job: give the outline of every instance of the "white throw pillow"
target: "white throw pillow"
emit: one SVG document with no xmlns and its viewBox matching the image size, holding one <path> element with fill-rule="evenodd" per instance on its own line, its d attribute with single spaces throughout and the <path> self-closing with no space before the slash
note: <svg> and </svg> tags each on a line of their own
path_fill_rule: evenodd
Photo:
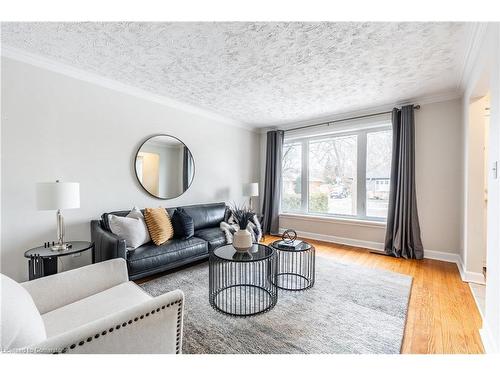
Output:
<svg viewBox="0 0 500 375">
<path fill-rule="evenodd" d="M 145 238 L 143 243 L 146 243 L 151 241 L 151 239 L 147 227 L 144 216 L 140 210 L 140 209 L 135 206 L 134 206 L 127 216 L 127 217 L 140 219 L 143 225 L 144 229 Z"/>
<path fill-rule="evenodd" d="M 17 348 L 21 348 L 44 341 L 47 338 L 44 324 L 40 314 L 30 294 L 18 283 L 1 273 L 1 321 L 0 325 L 1 345 L 3 350 L 12 350 Z"/>
<path fill-rule="evenodd" d="M 142 213 L 134 207 L 134 209 L 125 217 L 113 215 L 108 215 L 109 226 L 112 232 L 122 238 L 126 241 L 127 250 L 131 250 L 136 248 L 151 240 Z"/>
</svg>

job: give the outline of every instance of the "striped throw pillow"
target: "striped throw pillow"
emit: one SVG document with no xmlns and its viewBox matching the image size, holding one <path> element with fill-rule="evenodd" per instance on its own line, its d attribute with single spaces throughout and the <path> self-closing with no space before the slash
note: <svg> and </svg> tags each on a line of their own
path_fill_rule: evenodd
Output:
<svg viewBox="0 0 500 375">
<path fill-rule="evenodd" d="M 156 245 L 160 245 L 173 238 L 174 232 L 171 222 L 170 218 L 166 210 L 162 206 L 157 208 L 146 208 L 144 212 L 144 216 L 145 220 L 150 236 L 152 240 Z"/>
</svg>

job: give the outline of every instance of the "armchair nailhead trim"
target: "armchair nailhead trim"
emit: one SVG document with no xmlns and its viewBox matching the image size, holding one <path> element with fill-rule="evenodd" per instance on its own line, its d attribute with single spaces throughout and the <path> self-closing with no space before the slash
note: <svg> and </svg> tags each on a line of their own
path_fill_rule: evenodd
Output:
<svg viewBox="0 0 500 375">
<path fill-rule="evenodd" d="M 182 301 L 180 300 L 175 302 L 178 303 L 177 320 L 177 327 L 176 346 L 176 354 L 180 354 L 181 348 L 181 335 L 180 331 L 182 316 Z"/>
<path fill-rule="evenodd" d="M 68 349 L 75 349 L 77 345 L 82 346 L 87 342 L 93 341 L 93 339 L 97 339 L 102 336 L 106 336 L 107 332 L 112 333 L 115 329 L 118 330 L 122 327 L 124 327 L 138 321 L 140 319 L 144 319 L 145 315 L 147 317 L 168 307 L 178 304 L 177 317 L 176 346 L 176 354 L 180 354 L 181 336 L 181 331 L 182 309 L 182 300 L 178 300 L 163 306 L 152 311 L 129 320 L 128 322 L 124 322 L 120 325 L 117 325 L 101 332 L 87 338 L 85 341 L 81 341 L 76 344 L 71 344 Z M 66 353 L 68 350 L 67 346 L 60 351 L 52 352 L 55 354 Z"/>
</svg>

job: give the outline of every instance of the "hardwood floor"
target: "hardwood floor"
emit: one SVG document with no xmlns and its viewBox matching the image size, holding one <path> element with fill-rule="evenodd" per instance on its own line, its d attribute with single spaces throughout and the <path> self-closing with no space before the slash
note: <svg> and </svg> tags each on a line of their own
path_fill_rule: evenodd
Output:
<svg viewBox="0 0 500 375">
<path fill-rule="evenodd" d="M 345 263 L 356 263 L 369 268 L 378 268 L 409 275 L 413 277 L 413 282 L 409 305 L 409 309 L 401 353 L 408 354 L 476 354 L 485 353 L 479 334 L 479 330 L 482 325 L 482 320 L 468 284 L 462 281 L 456 264 L 428 259 L 420 260 L 406 260 L 375 254 L 366 249 L 312 240 L 306 240 L 314 245 L 319 255 L 327 256 Z M 156 278 L 163 274 L 159 274 L 136 281 L 140 283 Z M 268 243 L 275 241 L 279 237 L 267 236 L 263 242 Z"/>
<path fill-rule="evenodd" d="M 402 349 L 402 353 L 428 354 L 432 353 L 447 354 L 473 354 L 484 353 L 479 333 L 482 323 L 480 315 L 469 287 L 467 283 L 462 282 L 457 266 L 453 263 L 444 262 L 426 259 L 422 260 L 404 260 L 371 253 L 366 249 L 309 240 L 316 247 L 317 253 L 345 262 L 356 263 L 369 268 L 378 268 L 409 275 L 414 278 L 410 297 L 409 308 Z M 270 243 L 278 237 L 266 236 L 264 243 Z"/>
</svg>

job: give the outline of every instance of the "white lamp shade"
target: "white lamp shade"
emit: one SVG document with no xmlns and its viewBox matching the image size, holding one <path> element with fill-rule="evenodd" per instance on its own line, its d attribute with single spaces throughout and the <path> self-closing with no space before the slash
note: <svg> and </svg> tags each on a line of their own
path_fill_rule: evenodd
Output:
<svg viewBox="0 0 500 375">
<path fill-rule="evenodd" d="M 63 209 L 80 208 L 80 194 L 79 183 L 69 182 L 49 182 L 47 183 L 37 183 L 37 206 L 38 210 L 52 210 Z"/>
<path fill-rule="evenodd" d="M 254 197 L 259 195 L 259 184 L 256 182 L 252 183 L 248 183 L 243 186 L 243 196 L 245 196 Z"/>
</svg>

